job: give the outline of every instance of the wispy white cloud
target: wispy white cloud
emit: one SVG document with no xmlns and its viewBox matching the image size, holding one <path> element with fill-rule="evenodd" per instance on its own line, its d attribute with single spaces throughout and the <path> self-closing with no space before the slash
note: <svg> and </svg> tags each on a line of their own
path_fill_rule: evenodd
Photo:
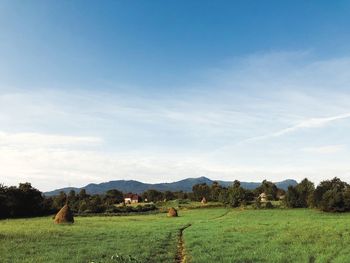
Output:
<svg viewBox="0 0 350 263">
<path fill-rule="evenodd" d="M 18 149 L 2 148 L 0 152 L 0 174 L 1 182 L 12 184 L 29 181 L 42 190 L 50 190 L 61 187 L 70 186 L 83 186 L 92 182 L 97 183 L 116 179 L 138 180 L 151 183 L 162 182 L 170 182 L 188 177 L 206 176 L 213 179 L 224 180 L 261 181 L 266 178 L 270 180 L 277 181 L 288 178 L 300 180 L 306 177 L 317 182 L 322 178 L 330 178 L 335 174 L 346 179 L 350 174 L 350 169 L 345 165 L 334 167 L 320 165 L 319 167 L 286 165 L 282 163 L 273 165 L 248 165 L 220 164 L 202 157 L 194 156 L 182 156 L 174 154 L 167 155 L 156 153 L 150 153 L 149 156 L 141 153 L 134 153 L 130 154 L 68 149 Z"/>
<path fill-rule="evenodd" d="M 0 131 L 0 147 L 17 147 L 21 148 L 26 147 L 45 148 L 50 147 L 61 147 L 79 145 L 97 145 L 103 142 L 102 138 L 94 137 L 74 136 L 58 135 L 38 133 L 8 133 Z"/>
<path fill-rule="evenodd" d="M 319 118 L 311 118 L 303 121 L 291 127 L 282 130 L 272 134 L 273 137 L 276 137 L 284 135 L 290 133 L 305 129 L 318 128 L 323 127 L 331 123 L 336 121 L 350 118 L 350 113 L 347 113 L 343 114 L 329 117 Z"/>
<path fill-rule="evenodd" d="M 265 178 L 276 181 L 288 177 L 308 177 L 318 180 L 332 175 L 332 171 L 348 176 L 345 150 L 350 144 L 348 137 L 350 126 L 347 121 L 350 117 L 350 94 L 348 88 L 350 84 L 350 58 L 315 61 L 309 58 L 306 52 L 255 55 L 234 61 L 232 65 L 226 66 L 204 78 L 202 84 L 196 83 L 169 95 L 166 89 L 160 89 L 141 95 L 134 89 L 131 93 L 126 90 L 107 91 L 82 89 L 21 89 L 0 91 L 0 178 L 12 184 L 26 179 L 45 189 L 65 186 L 68 182 L 72 185 L 83 185 L 92 181 L 97 182 L 115 179 L 135 179 L 154 182 L 175 180 L 190 176 L 208 176 L 215 179 L 260 181 Z M 307 153 L 340 153 L 336 160 L 328 160 L 329 167 L 318 159 L 312 159 L 315 154 L 304 154 L 301 159 L 300 149 Z M 327 145 L 318 148 L 309 145 Z"/>
<path fill-rule="evenodd" d="M 328 146 L 310 147 L 306 147 L 301 150 L 308 153 L 323 154 L 333 154 L 338 153 L 344 150 L 345 149 L 345 145 L 326 145 Z"/>
<path fill-rule="evenodd" d="M 303 130 L 310 129 L 321 128 L 326 126 L 334 122 L 350 118 L 350 113 L 344 113 L 346 114 L 342 114 L 334 116 L 329 117 L 317 118 L 310 118 L 302 121 L 290 127 L 282 129 L 278 131 L 268 134 L 260 136 L 249 138 L 243 141 L 244 142 L 250 142 L 278 137 Z"/>
</svg>

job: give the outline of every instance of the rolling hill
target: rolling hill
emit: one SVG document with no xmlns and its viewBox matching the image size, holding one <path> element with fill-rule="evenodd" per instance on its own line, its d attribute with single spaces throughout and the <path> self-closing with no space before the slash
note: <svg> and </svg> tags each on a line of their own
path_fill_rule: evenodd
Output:
<svg viewBox="0 0 350 263">
<path fill-rule="evenodd" d="M 67 193 L 71 190 L 78 192 L 82 189 L 84 189 L 90 194 L 101 194 L 111 189 L 117 189 L 125 193 L 131 192 L 140 194 L 145 191 L 150 189 L 154 189 L 160 191 L 181 191 L 188 192 L 192 191 L 192 186 L 196 184 L 202 183 L 206 183 L 210 185 L 215 181 L 205 177 L 200 177 L 198 178 L 189 178 L 182 180 L 170 183 L 166 183 L 150 184 L 132 180 L 121 180 L 106 182 L 98 184 L 89 184 L 85 186 L 80 188 L 70 187 L 53 190 L 54 191 L 45 192 L 45 196 L 51 196 L 59 194 L 62 191 Z M 281 188 L 285 190 L 291 185 L 296 185 L 297 181 L 290 179 L 279 182 L 276 182 L 277 187 Z M 262 183 L 254 182 L 241 182 L 242 187 L 248 189 L 254 189 Z M 215 180 L 220 184 L 226 187 L 232 184 L 232 181 L 219 181 Z"/>
</svg>

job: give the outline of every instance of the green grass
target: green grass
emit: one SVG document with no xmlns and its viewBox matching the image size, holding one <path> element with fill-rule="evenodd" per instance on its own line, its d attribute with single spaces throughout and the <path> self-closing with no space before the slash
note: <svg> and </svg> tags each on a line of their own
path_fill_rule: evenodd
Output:
<svg viewBox="0 0 350 263">
<path fill-rule="evenodd" d="M 316 211 L 300 209 L 288 210 L 232 210 L 225 216 L 212 220 L 205 220 L 192 225 L 184 234 L 187 251 L 190 256 L 191 262 L 312 262 L 350 262 L 350 214 L 327 214 Z"/>
<path fill-rule="evenodd" d="M 178 231 L 189 220 L 193 220 L 197 217 L 214 216 L 223 212 L 223 210 L 217 209 L 209 212 L 204 209 L 192 214 L 184 212 L 177 218 L 167 218 L 166 214 L 113 217 L 76 217 L 73 225 L 54 225 L 51 217 L 27 219 L 0 220 L 0 262 L 67 262 L 105 262 L 117 253 L 121 255 L 131 255 L 142 262 L 174 262 L 177 247 Z"/>
<path fill-rule="evenodd" d="M 193 225 L 184 231 L 184 238 L 187 260 L 194 263 L 199 262 L 349 262 L 350 256 L 350 214 L 327 214 L 312 210 L 297 209 L 291 210 L 276 209 L 272 210 L 246 210 L 218 208 L 181 210 L 179 218 L 167 218 L 165 214 L 115 217 L 77 217 L 74 225 L 54 225 L 51 218 L 47 217 L 43 218 L 0 220 L 0 262 L 109 262 L 110 258 L 117 253 L 121 255 L 131 255 L 141 262 L 174 262 L 177 246 L 178 230 L 189 223 Z"/>
</svg>

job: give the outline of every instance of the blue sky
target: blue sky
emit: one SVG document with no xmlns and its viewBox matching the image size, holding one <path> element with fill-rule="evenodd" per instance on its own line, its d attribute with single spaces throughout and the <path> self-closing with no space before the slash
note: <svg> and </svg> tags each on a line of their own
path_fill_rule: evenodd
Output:
<svg viewBox="0 0 350 263">
<path fill-rule="evenodd" d="M 120 179 L 133 179 L 149 182 L 167 182 L 189 177 L 206 176 L 214 179 L 252 181 L 308 178 L 316 182 L 336 176 L 350 182 L 349 152 L 350 102 L 350 5 L 347 1 L 216 1 L 0 1 L 0 168 L 0 181 L 8 185 L 28 181 L 42 190 Z"/>
</svg>

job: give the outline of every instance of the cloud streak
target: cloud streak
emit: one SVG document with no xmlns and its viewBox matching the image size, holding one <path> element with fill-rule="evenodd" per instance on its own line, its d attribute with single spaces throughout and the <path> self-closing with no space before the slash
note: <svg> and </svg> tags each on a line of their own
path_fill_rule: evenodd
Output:
<svg viewBox="0 0 350 263">
<path fill-rule="evenodd" d="M 317 118 L 310 118 L 302 121 L 298 123 L 297 124 L 270 134 L 259 136 L 254 137 L 244 140 L 243 143 L 258 141 L 278 137 L 280 137 L 288 134 L 297 132 L 302 130 L 320 128 L 324 127 L 334 122 L 342 120 L 349 119 L 350 117 L 350 113 L 344 113 L 346 114 L 342 114 L 334 116 L 329 117 Z"/>
<path fill-rule="evenodd" d="M 67 147 L 81 145 L 89 145 L 91 146 L 100 144 L 104 141 L 100 138 L 94 137 L 74 136 L 58 135 L 38 133 L 8 133 L 0 131 L 0 147 L 15 147 L 19 148 L 28 147 L 42 148 L 55 147 Z"/>
<path fill-rule="evenodd" d="M 348 137 L 350 126 L 345 120 L 350 119 L 349 94 L 350 79 L 348 75 L 350 68 L 350 58 L 334 59 L 327 61 L 308 61 L 307 54 L 297 53 L 287 54 L 280 53 L 255 56 L 235 61 L 235 65 L 226 67 L 218 74 L 203 77 L 203 86 L 197 83 L 180 88 L 170 94 L 166 88 L 148 91 L 146 86 L 135 90 L 66 89 L 18 89 L 14 91 L 6 89 L 0 94 L 0 176 L 7 184 L 28 180 L 46 190 L 71 184 L 78 185 L 116 179 L 134 179 L 153 182 L 177 180 L 185 177 L 208 176 L 215 179 L 259 181 L 264 178 L 275 181 L 289 177 L 317 176 L 326 165 L 323 160 L 327 159 L 328 170 L 343 171 L 346 176 L 347 158 L 345 153 L 350 144 Z M 337 153 L 332 160 L 325 154 Z M 310 135 L 309 130 L 315 131 Z"/>
<path fill-rule="evenodd" d="M 306 129 L 319 128 L 323 127 L 333 122 L 350 118 L 350 113 L 346 113 L 344 114 L 338 115 L 330 117 L 318 118 L 311 118 L 303 121 L 295 125 L 277 132 L 272 134 L 272 137 L 276 137 L 284 135 L 290 133 L 296 132 L 300 130 Z"/>
</svg>

